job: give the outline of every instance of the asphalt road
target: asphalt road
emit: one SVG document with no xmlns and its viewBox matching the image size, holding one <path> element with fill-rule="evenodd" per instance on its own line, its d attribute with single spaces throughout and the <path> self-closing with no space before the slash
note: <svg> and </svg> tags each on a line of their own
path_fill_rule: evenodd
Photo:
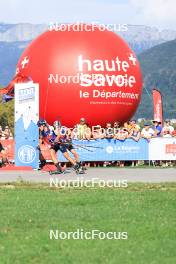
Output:
<svg viewBox="0 0 176 264">
<path fill-rule="evenodd" d="M 58 175 L 54 175 L 50 176 L 48 172 L 34 171 L 0 171 L 0 183 L 4 183 L 20 181 L 22 180 L 26 182 L 39 183 L 49 183 L 51 180 L 51 178 L 57 179 L 58 182 L 63 181 L 68 182 L 76 180 L 87 181 L 92 181 L 96 182 L 103 181 L 107 182 L 110 181 L 117 181 L 115 182 L 121 181 L 134 182 L 153 183 L 172 182 L 176 182 L 176 168 L 164 169 L 134 169 L 102 168 L 91 168 L 83 175 L 77 175 L 72 170 L 65 174 Z"/>
</svg>

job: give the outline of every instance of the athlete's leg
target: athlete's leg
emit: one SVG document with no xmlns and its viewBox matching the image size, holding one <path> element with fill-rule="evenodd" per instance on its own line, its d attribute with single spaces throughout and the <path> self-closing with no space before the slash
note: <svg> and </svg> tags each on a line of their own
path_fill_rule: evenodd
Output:
<svg viewBox="0 0 176 264">
<path fill-rule="evenodd" d="M 68 152 L 68 149 L 67 152 L 64 152 L 63 155 L 73 166 L 73 168 L 76 170 L 74 171 L 78 171 L 81 166 L 82 165 L 71 158 Z"/>
<path fill-rule="evenodd" d="M 50 150 L 50 152 L 51 158 L 54 164 L 57 168 L 58 171 L 62 171 L 62 169 L 59 162 L 57 158 L 57 154 L 56 156 L 58 149 L 59 151 L 59 145 L 54 145 Z"/>
<path fill-rule="evenodd" d="M 80 161 L 79 156 L 74 148 L 70 149 L 70 151 L 73 155 L 74 157 L 76 162 L 79 163 Z"/>
<path fill-rule="evenodd" d="M 60 144 L 60 150 L 65 158 L 73 165 L 77 164 L 76 163 L 76 161 L 75 161 L 70 157 L 69 152 L 69 147 L 65 145 L 67 144 Z"/>
<path fill-rule="evenodd" d="M 39 158 L 40 162 L 39 167 L 41 169 L 46 165 L 46 161 L 41 151 L 40 147 L 38 148 L 39 150 Z"/>
<path fill-rule="evenodd" d="M 76 161 L 73 160 L 70 156 L 68 152 L 69 151 L 67 151 L 63 153 L 63 155 L 72 165 L 76 165 Z"/>
<path fill-rule="evenodd" d="M 81 166 L 80 162 L 79 161 L 79 157 L 75 150 L 74 149 L 72 145 L 68 146 L 64 145 L 61 145 L 60 149 L 63 154 L 63 155 L 73 166 L 76 171 L 78 171 Z M 69 152 L 70 151 L 74 156 L 75 160 L 70 157 Z"/>
<path fill-rule="evenodd" d="M 79 156 L 74 148 L 71 148 L 70 151 L 73 155 L 76 161 L 76 168 L 77 170 L 81 168 L 83 171 L 84 167 L 84 165 L 83 167 L 81 160 L 80 162 Z"/>
<path fill-rule="evenodd" d="M 56 151 L 54 149 L 50 149 L 50 152 L 51 158 L 54 164 L 57 164 L 58 162 L 58 160 L 56 156 Z"/>
</svg>

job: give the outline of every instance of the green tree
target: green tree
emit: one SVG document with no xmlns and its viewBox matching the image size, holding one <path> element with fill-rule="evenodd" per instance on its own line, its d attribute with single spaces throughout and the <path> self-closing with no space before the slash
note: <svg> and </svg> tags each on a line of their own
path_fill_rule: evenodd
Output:
<svg viewBox="0 0 176 264">
<path fill-rule="evenodd" d="M 6 103 L 2 103 L 2 99 L 0 96 L 0 125 L 4 128 L 7 124 L 11 129 L 13 133 L 14 127 L 14 100 L 9 101 L 11 102 Z"/>
</svg>

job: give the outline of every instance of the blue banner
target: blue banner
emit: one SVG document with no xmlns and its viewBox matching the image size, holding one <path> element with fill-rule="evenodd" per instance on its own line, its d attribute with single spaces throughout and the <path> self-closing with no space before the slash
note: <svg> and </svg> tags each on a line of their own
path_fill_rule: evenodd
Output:
<svg viewBox="0 0 176 264">
<path fill-rule="evenodd" d="M 38 130 L 38 126 L 32 121 L 27 129 L 24 128 L 24 123 L 22 118 L 20 118 L 15 124 L 15 129 L 16 133 L 15 136 L 15 165 L 18 166 L 30 166 L 33 168 L 38 168 L 39 160 L 39 152 L 37 148 L 38 144 L 39 133 Z"/>
<path fill-rule="evenodd" d="M 149 145 L 147 140 L 143 139 L 141 139 L 137 142 L 131 139 L 128 139 L 124 141 L 117 140 L 111 139 L 100 139 L 96 140 L 82 140 L 84 141 L 73 140 L 73 144 L 76 150 L 80 157 L 80 160 L 83 161 L 122 161 L 127 160 L 125 161 L 132 160 L 149 160 Z M 58 152 L 58 157 L 59 161 L 63 162 L 67 161 L 66 160 L 60 152 Z"/>
</svg>

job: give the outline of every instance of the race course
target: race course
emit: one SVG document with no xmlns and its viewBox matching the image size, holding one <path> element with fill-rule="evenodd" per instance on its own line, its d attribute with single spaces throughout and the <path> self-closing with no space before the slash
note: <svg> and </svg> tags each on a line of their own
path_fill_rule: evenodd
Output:
<svg viewBox="0 0 176 264">
<path fill-rule="evenodd" d="M 54 175 L 50 176 L 48 172 L 36 171 L 12 171 L 0 170 L 0 182 L 3 183 L 21 181 L 35 183 L 49 183 L 51 177 L 58 178 L 58 181 L 65 180 L 65 181 L 70 180 L 68 181 L 74 180 L 80 178 L 84 181 L 90 181 L 93 179 L 97 182 L 101 180 L 108 181 L 113 181 L 126 180 L 129 182 L 153 183 L 176 182 L 176 169 L 174 168 L 165 169 L 155 168 L 120 168 L 122 169 L 116 168 L 91 168 L 84 174 L 76 175 L 71 169 L 67 174 Z"/>
</svg>

